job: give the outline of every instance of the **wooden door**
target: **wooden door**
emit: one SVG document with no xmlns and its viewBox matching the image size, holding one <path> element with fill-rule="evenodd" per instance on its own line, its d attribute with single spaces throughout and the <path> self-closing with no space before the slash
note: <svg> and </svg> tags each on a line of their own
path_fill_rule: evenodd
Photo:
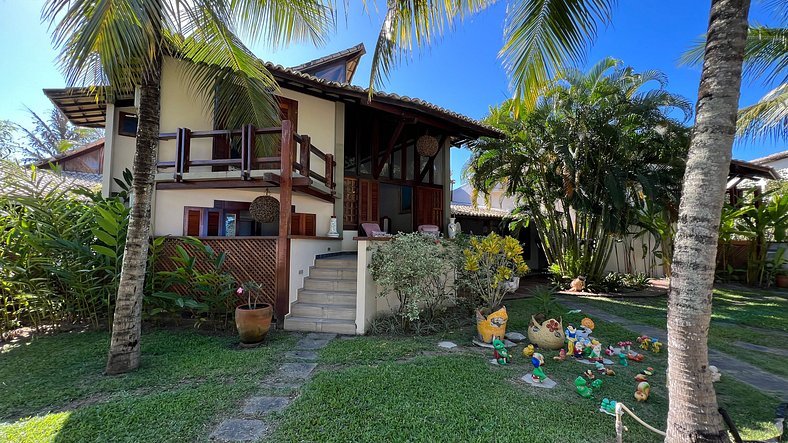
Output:
<svg viewBox="0 0 788 443">
<path fill-rule="evenodd" d="M 379 184 L 377 181 L 365 179 L 359 179 L 358 205 L 359 207 L 359 224 L 364 223 L 379 223 Z"/>
<path fill-rule="evenodd" d="M 423 225 L 437 225 L 442 231 L 443 227 L 443 189 L 439 188 L 421 187 L 415 187 L 415 200 L 416 211 L 415 213 L 416 227 Z"/>
</svg>

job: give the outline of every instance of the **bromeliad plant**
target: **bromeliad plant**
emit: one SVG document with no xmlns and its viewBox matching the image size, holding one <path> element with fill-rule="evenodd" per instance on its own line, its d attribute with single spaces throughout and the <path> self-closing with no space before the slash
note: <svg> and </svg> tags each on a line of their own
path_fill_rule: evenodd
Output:
<svg viewBox="0 0 788 443">
<path fill-rule="evenodd" d="M 501 306 L 504 295 L 508 292 L 506 283 L 515 277 L 519 277 L 528 273 L 529 269 L 522 256 L 524 250 L 517 240 L 508 236 L 502 237 L 494 232 L 482 239 L 471 238 L 469 247 L 463 251 L 464 259 L 464 284 L 479 297 L 488 313 L 496 310 Z"/>
</svg>

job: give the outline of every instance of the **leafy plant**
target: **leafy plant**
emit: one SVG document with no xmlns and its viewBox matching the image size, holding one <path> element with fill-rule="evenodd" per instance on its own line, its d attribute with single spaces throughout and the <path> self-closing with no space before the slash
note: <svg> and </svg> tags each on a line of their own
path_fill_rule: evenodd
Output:
<svg viewBox="0 0 788 443">
<path fill-rule="evenodd" d="M 554 318 L 556 312 L 560 310 L 559 306 L 556 300 L 554 291 L 550 288 L 546 286 L 538 286 L 529 291 L 532 297 L 539 308 L 539 313 L 543 314 L 547 318 Z"/>
<path fill-rule="evenodd" d="M 465 259 L 464 268 L 468 287 L 479 296 L 487 309 L 491 312 L 499 308 L 507 291 L 505 283 L 514 277 L 519 277 L 526 274 L 529 269 L 522 257 L 523 251 L 522 247 L 517 240 L 511 237 L 502 237 L 493 232 L 481 240 L 475 237 L 470 239 L 470 247 L 462 251 Z"/>
<path fill-rule="evenodd" d="M 394 292 L 398 300 L 397 314 L 405 330 L 414 321 L 425 318 L 430 319 L 434 318 L 448 305 L 454 302 L 456 293 L 454 285 L 456 270 L 456 264 L 453 258 L 457 254 L 455 246 L 450 242 L 422 235 L 417 233 L 395 235 L 391 240 L 380 244 L 373 253 L 369 267 L 373 278 L 383 289 L 379 295 L 384 296 Z"/>
</svg>

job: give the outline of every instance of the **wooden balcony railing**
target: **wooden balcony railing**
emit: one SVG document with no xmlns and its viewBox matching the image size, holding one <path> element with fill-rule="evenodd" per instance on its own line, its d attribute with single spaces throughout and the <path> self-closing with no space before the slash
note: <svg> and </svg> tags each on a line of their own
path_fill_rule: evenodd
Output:
<svg viewBox="0 0 788 443">
<path fill-rule="evenodd" d="M 237 167 L 240 180 L 253 180 L 251 171 L 264 169 L 285 170 L 295 171 L 304 177 L 316 180 L 333 192 L 336 186 L 334 181 L 336 162 L 332 154 L 326 154 L 312 144 L 309 135 L 300 135 L 292 131 L 292 125 L 286 119 L 280 127 L 258 128 L 248 124 L 237 130 L 215 130 L 193 131 L 188 128 L 179 128 L 176 132 L 159 134 L 159 141 L 175 140 L 176 148 L 175 161 L 159 161 L 157 165 L 158 171 L 173 169 L 173 179 L 177 182 L 181 182 L 192 167 L 206 166 Z M 191 159 L 191 140 L 196 139 L 232 138 L 240 136 L 240 158 L 213 159 Z M 274 135 L 281 134 L 281 151 L 290 152 L 290 156 L 280 155 L 269 157 L 256 157 L 256 136 Z M 325 165 L 322 175 L 311 169 L 311 159 L 313 155 L 322 160 Z"/>
</svg>

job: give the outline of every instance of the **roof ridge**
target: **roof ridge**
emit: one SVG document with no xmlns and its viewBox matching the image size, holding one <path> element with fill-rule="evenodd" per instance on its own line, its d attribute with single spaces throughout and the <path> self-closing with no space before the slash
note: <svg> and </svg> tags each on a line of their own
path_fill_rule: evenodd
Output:
<svg viewBox="0 0 788 443">
<path fill-rule="evenodd" d="M 292 67 L 289 69 L 300 71 L 332 61 L 357 52 L 361 55 L 367 53 L 363 42 L 352 47 L 341 50 L 306 62 Z"/>
</svg>

